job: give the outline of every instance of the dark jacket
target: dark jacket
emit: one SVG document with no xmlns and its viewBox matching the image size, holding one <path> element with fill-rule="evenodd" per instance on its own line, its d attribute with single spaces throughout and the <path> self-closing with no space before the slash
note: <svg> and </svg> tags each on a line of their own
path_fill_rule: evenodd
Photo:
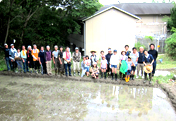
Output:
<svg viewBox="0 0 176 121">
<path fill-rule="evenodd" d="M 143 60 L 143 62 L 147 63 L 151 63 L 154 59 L 152 55 L 150 53 L 147 59 L 144 55 Z"/>
<path fill-rule="evenodd" d="M 113 54 L 109 54 L 109 52 L 105 57 L 109 65 L 110 62 L 110 59 L 112 55 Z"/>
<path fill-rule="evenodd" d="M 45 63 L 46 61 L 46 53 L 47 52 L 43 51 L 44 52 L 40 51 L 38 57 L 40 57 L 40 59 L 41 63 Z"/>
<path fill-rule="evenodd" d="M 144 53 L 141 53 L 139 52 L 138 64 L 139 62 L 140 64 L 144 62 L 143 61 Z"/>
<path fill-rule="evenodd" d="M 154 49 L 155 50 L 149 50 L 148 53 L 152 55 L 155 61 L 156 61 L 156 60 L 158 56 L 158 52 Z"/>
<path fill-rule="evenodd" d="M 9 57 L 9 51 L 10 49 L 9 48 L 5 48 L 1 46 L 0 47 L 4 52 L 5 53 L 5 57 Z"/>
</svg>

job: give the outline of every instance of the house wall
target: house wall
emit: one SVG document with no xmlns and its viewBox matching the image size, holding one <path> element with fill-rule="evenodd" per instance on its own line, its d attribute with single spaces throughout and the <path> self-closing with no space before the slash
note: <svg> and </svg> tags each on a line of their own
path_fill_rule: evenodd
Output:
<svg viewBox="0 0 176 121">
<path fill-rule="evenodd" d="M 138 20 L 136 23 L 136 35 L 142 35 L 146 36 L 153 35 L 159 35 L 166 34 L 167 32 L 167 30 L 166 23 L 162 21 L 164 15 L 138 15 L 141 19 L 142 20 Z"/>
<path fill-rule="evenodd" d="M 107 52 L 108 47 L 110 47 L 113 49 L 117 49 L 119 55 L 121 51 L 124 50 L 124 47 L 127 43 L 130 47 L 130 51 L 133 46 L 134 48 L 135 40 L 136 26 L 136 22 L 137 20 L 130 16 L 119 11 L 115 9 L 111 9 L 97 16 L 90 19 L 85 22 L 86 26 L 85 41 L 86 41 L 85 48 L 85 52 L 86 56 L 87 54 L 89 55 L 91 50 L 96 50 L 98 54 L 99 54 L 101 50 L 105 50 L 103 51 Z"/>
</svg>

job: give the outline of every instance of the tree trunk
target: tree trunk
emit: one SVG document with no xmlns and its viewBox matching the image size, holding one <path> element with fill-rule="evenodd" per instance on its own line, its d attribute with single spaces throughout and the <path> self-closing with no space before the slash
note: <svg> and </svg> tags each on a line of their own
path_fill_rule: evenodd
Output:
<svg viewBox="0 0 176 121">
<path fill-rule="evenodd" d="M 5 42 L 6 44 L 8 36 L 9 32 L 10 24 L 10 16 L 8 20 L 6 33 L 4 44 Z"/>
</svg>

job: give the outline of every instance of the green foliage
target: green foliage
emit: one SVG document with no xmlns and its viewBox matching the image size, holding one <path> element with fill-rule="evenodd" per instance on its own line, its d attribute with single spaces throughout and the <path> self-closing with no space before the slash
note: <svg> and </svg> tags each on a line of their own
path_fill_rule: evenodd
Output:
<svg viewBox="0 0 176 121">
<path fill-rule="evenodd" d="M 145 39 L 148 39 L 152 41 L 154 40 L 154 37 L 150 36 L 145 36 L 144 40 Z"/>
<path fill-rule="evenodd" d="M 165 50 L 168 55 L 173 59 L 176 59 L 176 29 L 174 28 L 173 27 L 171 31 L 175 32 L 170 36 L 170 37 L 166 39 L 165 44 L 166 42 Z"/>
<path fill-rule="evenodd" d="M 161 76 L 155 76 L 153 79 L 154 82 L 158 81 L 159 84 L 166 83 L 170 83 L 171 82 L 170 79 L 172 79 L 174 75 L 175 74 L 171 74 L 171 75 L 164 76 L 160 75 Z"/>
<path fill-rule="evenodd" d="M 143 47 L 145 50 L 146 48 L 147 47 L 139 42 L 135 43 L 135 46 L 139 52 L 140 47 Z"/>
</svg>

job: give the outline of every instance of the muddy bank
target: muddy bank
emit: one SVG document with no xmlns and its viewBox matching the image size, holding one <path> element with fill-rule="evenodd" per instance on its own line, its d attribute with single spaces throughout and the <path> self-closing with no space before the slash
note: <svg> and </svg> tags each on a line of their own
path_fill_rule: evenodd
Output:
<svg viewBox="0 0 176 121">
<path fill-rule="evenodd" d="M 24 74 L 25 73 L 21 74 L 23 73 L 16 73 L 4 71 L 0 71 L 0 75 L 11 76 L 25 77 L 40 78 L 44 78 L 59 79 L 72 81 L 76 81 L 89 82 L 100 83 L 115 84 L 120 85 L 135 86 L 142 86 L 153 87 L 157 87 L 157 84 L 149 84 L 149 81 L 145 83 L 143 83 L 143 79 L 138 79 L 132 80 L 128 82 L 126 82 L 123 80 L 118 79 L 118 81 L 114 81 L 114 79 L 112 82 L 111 78 L 103 79 L 93 79 L 89 77 L 85 77 L 81 78 L 82 77 L 77 77 L 71 76 L 73 77 L 67 77 L 63 76 L 63 77 L 52 75 L 52 76 L 37 74 L 31 73 L 33 74 L 28 73 Z"/>
</svg>

